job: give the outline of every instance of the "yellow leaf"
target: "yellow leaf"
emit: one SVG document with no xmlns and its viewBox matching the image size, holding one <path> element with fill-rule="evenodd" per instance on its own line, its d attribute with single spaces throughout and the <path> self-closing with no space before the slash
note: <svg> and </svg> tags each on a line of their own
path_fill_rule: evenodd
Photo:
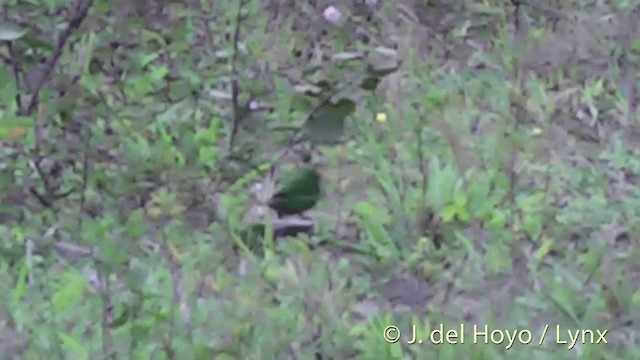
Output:
<svg viewBox="0 0 640 360">
<path fill-rule="evenodd" d="M 7 129 L 1 129 L 0 132 L 0 138 L 7 140 L 12 140 L 18 138 L 22 136 L 27 133 L 27 128 L 22 126 L 14 126 L 14 127 Z"/>
<path fill-rule="evenodd" d="M 211 289 L 215 291 L 220 291 L 220 287 L 217 282 L 216 282 L 214 278 L 210 278 L 208 281 L 208 283 Z"/>
<path fill-rule="evenodd" d="M 531 132 L 532 135 L 537 136 L 541 135 L 543 132 L 542 128 L 536 127 L 532 129 Z"/>
<path fill-rule="evenodd" d="M 170 252 L 173 258 L 178 260 L 182 260 L 182 255 L 173 244 L 169 243 L 168 246 Z"/>
<path fill-rule="evenodd" d="M 364 324 L 362 323 L 357 323 L 352 326 L 350 326 L 348 331 L 349 335 L 354 336 L 358 336 L 366 333 L 371 330 Z"/>
<path fill-rule="evenodd" d="M 181 214 L 184 212 L 185 208 L 184 206 L 180 204 L 176 204 L 169 209 L 169 214 L 173 216 L 176 216 Z"/>
<path fill-rule="evenodd" d="M 422 253 L 426 250 L 430 241 L 426 236 L 423 236 L 419 237 L 417 242 L 416 244 L 416 248 L 417 252 Z"/>
<path fill-rule="evenodd" d="M 537 249 L 533 255 L 534 259 L 538 262 L 542 260 L 542 258 L 546 256 L 552 249 L 554 244 L 553 240 L 547 237 L 548 236 L 543 236 L 540 247 Z"/>
<path fill-rule="evenodd" d="M 422 268 L 423 272 L 423 276 L 427 279 L 433 278 L 435 276 L 441 273 L 441 269 L 437 266 L 429 263 L 425 263 Z"/>
<path fill-rule="evenodd" d="M 341 180 L 339 184 L 339 188 L 342 192 L 346 191 L 347 188 L 351 182 L 351 178 L 346 178 L 342 180 Z"/>
<path fill-rule="evenodd" d="M 27 128 L 25 127 L 20 126 L 16 126 L 9 130 L 8 134 L 7 132 L 7 137 L 12 138 L 14 138 L 19 137 L 23 135 L 27 132 Z"/>
<path fill-rule="evenodd" d="M 376 114 L 376 121 L 383 123 L 387 121 L 387 117 L 386 113 L 381 113 L 383 112 Z"/>
<path fill-rule="evenodd" d="M 147 208 L 147 212 L 151 218 L 157 218 L 163 215 L 162 210 L 159 206 L 150 206 Z"/>
<path fill-rule="evenodd" d="M 250 324 L 246 322 L 237 322 L 232 325 L 232 329 L 235 334 L 239 334 L 243 333 L 247 331 L 251 328 L 251 324 Z"/>
</svg>

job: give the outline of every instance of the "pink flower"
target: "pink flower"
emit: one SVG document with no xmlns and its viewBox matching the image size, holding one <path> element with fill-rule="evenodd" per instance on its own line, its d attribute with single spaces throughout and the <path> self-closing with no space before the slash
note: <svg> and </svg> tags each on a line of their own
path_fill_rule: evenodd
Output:
<svg viewBox="0 0 640 360">
<path fill-rule="evenodd" d="M 259 109 L 260 107 L 260 103 L 256 100 L 251 100 L 248 105 L 248 106 L 250 110 L 255 111 Z"/>
<path fill-rule="evenodd" d="M 340 19 L 341 15 L 340 11 L 333 6 L 329 6 L 323 11 L 323 15 L 326 20 L 332 23 L 337 23 Z"/>
</svg>

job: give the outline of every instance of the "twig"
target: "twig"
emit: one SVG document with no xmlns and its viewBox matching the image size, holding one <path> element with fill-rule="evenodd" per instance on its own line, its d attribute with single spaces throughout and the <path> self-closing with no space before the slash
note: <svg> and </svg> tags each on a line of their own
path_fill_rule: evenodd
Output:
<svg viewBox="0 0 640 360">
<path fill-rule="evenodd" d="M 514 231 L 515 221 L 516 186 L 519 179 L 519 175 L 516 170 L 520 149 L 518 146 L 518 137 L 519 123 L 524 120 L 527 115 L 526 111 L 522 102 L 525 97 L 524 91 L 526 91 L 523 85 L 522 57 L 523 55 L 522 48 L 518 46 L 514 57 L 511 64 L 513 73 L 514 84 L 513 88 L 509 93 L 510 112 L 512 123 L 512 128 L 508 130 L 508 137 L 511 153 L 508 158 L 507 166 L 507 170 L 509 174 L 509 189 L 507 195 L 511 209 L 507 223 L 509 228 Z M 526 44 L 528 27 L 521 17 L 522 8 L 519 2 L 515 4 L 514 13 L 514 19 L 515 32 L 512 42 Z"/>
<path fill-rule="evenodd" d="M 458 279 L 462 273 L 462 272 L 466 267 L 466 263 L 469 259 L 469 255 L 465 254 L 461 260 L 460 265 L 452 275 L 450 279 L 447 283 L 441 304 L 445 304 L 449 302 L 449 298 L 455 286 L 455 279 Z"/>
<path fill-rule="evenodd" d="M 30 115 L 36 107 L 39 101 L 39 92 L 49 78 L 57 62 L 61 56 L 66 43 L 74 30 L 78 29 L 81 24 L 86 17 L 89 9 L 94 0 L 78 0 L 70 2 L 68 24 L 60 34 L 58 38 L 52 54 L 41 67 L 36 68 L 32 70 L 33 78 L 35 79 L 31 98 L 27 106 L 20 109 L 19 112 L 20 115 Z"/>
<path fill-rule="evenodd" d="M 243 0 L 239 0 L 238 5 L 235 24 L 235 27 L 232 40 L 233 44 L 233 52 L 231 62 L 231 86 L 233 113 L 233 121 L 231 134 L 229 140 L 228 152 L 233 153 L 236 138 L 242 118 L 240 110 L 239 99 L 238 75 L 237 66 L 238 53 L 239 53 L 238 47 L 240 36 L 240 24 L 242 19 L 241 14 L 243 4 Z"/>
<path fill-rule="evenodd" d="M 41 144 L 43 141 L 43 132 L 45 118 L 44 113 L 44 107 L 40 105 L 38 117 L 34 128 L 35 138 L 35 145 L 32 154 L 33 159 L 31 163 L 43 184 L 44 190 L 43 194 L 39 193 L 34 187 L 29 187 L 29 192 L 37 198 L 41 205 L 52 210 L 55 216 L 55 210 L 53 206 L 54 200 L 62 199 L 74 192 L 73 188 L 63 192 L 57 193 L 49 178 L 49 174 L 42 168 L 42 160 L 45 158 L 39 154 L 41 154 Z"/>
<path fill-rule="evenodd" d="M 102 314 L 101 329 L 102 327 L 102 339 L 103 357 L 106 358 L 116 359 L 116 354 L 113 347 L 113 341 L 111 335 L 111 331 L 109 327 L 111 315 L 113 310 L 113 306 L 109 295 L 110 293 L 110 289 L 108 276 L 100 269 L 99 260 L 95 258 L 96 262 L 96 266 L 98 281 L 100 288 L 100 295 L 102 302 L 103 309 Z"/>
<path fill-rule="evenodd" d="M 89 126 L 87 129 L 86 138 L 82 140 L 84 140 L 84 149 L 82 171 L 82 181 L 80 193 L 80 203 L 78 217 L 78 229 L 80 230 L 82 227 L 84 217 L 84 213 L 86 205 L 86 194 L 88 186 L 89 162 L 89 150 L 91 135 L 91 129 Z"/>
<path fill-rule="evenodd" d="M 173 292 L 172 302 L 170 310 L 168 336 L 164 338 L 164 348 L 167 358 L 171 360 L 175 359 L 175 351 L 172 345 L 176 327 L 176 308 L 181 307 L 184 301 L 182 289 L 182 278 L 179 265 L 174 260 L 173 255 L 168 242 L 167 237 L 164 233 L 161 235 L 164 248 L 164 254 L 171 275 Z M 191 324 L 190 317 L 190 312 L 188 311 L 182 313 L 187 319 L 189 325 Z"/>
<path fill-rule="evenodd" d="M 8 49 L 11 59 L 11 63 L 14 77 L 17 90 L 20 89 L 20 81 L 19 72 L 20 72 L 16 53 L 14 47 L 10 41 L 7 45 Z M 16 100 L 17 108 L 20 109 L 22 108 L 22 102 L 21 95 L 19 91 L 17 91 L 16 96 Z"/>
<path fill-rule="evenodd" d="M 34 131 L 35 135 L 35 143 L 33 151 L 34 155 L 33 166 L 42 182 L 44 189 L 44 194 L 38 193 L 34 187 L 30 188 L 30 192 L 38 199 L 43 206 L 52 208 L 53 193 L 53 189 L 48 177 L 41 165 L 43 158 L 40 154 L 41 152 L 41 144 L 43 140 L 43 135 L 42 133 L 44 125 L 44 108 L 41 106 L 39 110 L 37 122 L 36 122 Z"/>
</svg>

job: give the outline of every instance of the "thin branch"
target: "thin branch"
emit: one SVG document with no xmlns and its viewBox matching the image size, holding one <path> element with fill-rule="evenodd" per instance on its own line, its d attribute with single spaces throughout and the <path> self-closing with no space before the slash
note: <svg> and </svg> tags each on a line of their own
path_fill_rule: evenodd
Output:
<svg viewBox="0 0 640 360">
<path fill-rule="evenodd" d="M 17 90 L 20 89 L 20 77 L 19 75 L 20 71 L 17 59 L 17 55 L 13 46 L 10 41 L 7 45 L 8 49 L 11 59 L 11 63 L 14 77 Z M 17 108 L 20 109 L 22 108 L 22 102 L 21 95 L 19 91 L 17 91 L 16 96 L 16 100 Z"/>
<path fill-rule="evenodd" d="M 238 47 L 240 36 L 240 24 L 242 20 L 241 13 L 243 4 L 243 0 L 239 0 L 238 5 L 235 24 L 235 27 L 232 40 L 233 44 L 233 53 L 231 61 L 231 86 L 233 113 L 233 120 L 232 129 L 229 141 L 229 153 L 233 153 L 235 142 L 239 128 L 242 119 L 239 102 L 239 96 L 238 77 L 237 64 L 239 51 Z"/>
<path fill-rule="evenodd" d="M 19 115 L 28 115 L 32 113 L 37 106 L 39 101 L 39 92 L 49 78 L 57 62 L 61 56 L 66 43 L 71 35 L 81 24 L 86 17 L 89 9 L 94 0 L 79 0 L 70 2 L 68 24 L 60 34 L 58 38 L 52 54 L 45 62 L 42 66 L 31 70 L 34 79 L 35 79 L 31 98 L 27 106 L 19 110 Z"/>
<path fill-rule="evenodd" d="M 103 309 L 101 323 L 103 359 L 110 358 L 114 360 L 116 359 L 116 353 L 114 352 L 113 341 L 110 328 L 109 329 L 110 320 L 112 316 L 113 308 L 109 294 L 110 294 L 110 288 L 108 276 L 101 269 L 96 258 L 96 265 L 98 280 L 101 288 L 100 295 Z"/>
<path fill-rule="evenodd" d="M 187 311 L 183 311 L 182 314 L 191 328 L 190 316 L 190 312 L 187 308 L 182 306 L 185 302 L 184 295 L 182 289 L 182 277 L 179 264 L 174 259 L 174 257 L 167 239 L 167 236 L 163 233 L 161 236 L 164 247 L 164 255 L 171 275 L 173 292 L 172 302 L 170 310 L 168 336 L 164 338 L 164 349 L 168 359 L 172 360 L 175 359 L 175 351 L 171 344 L 173 343 L 173 336 L 175 335 L 176 325 L 176 308 L 181 308 Z"/>
<path fill-rule="evenodd" d="M 84 136 L 86 137 L 83 142 L 84 142 L 84 150 L 82 168 L 82 180 L 80 196 L 80 203 L 78 217 L 78 229 L 81 230 L 83 222 L 85 209 L 86 205 L 86 194 L 88 186 L 88 180 L 90 161 L 89 157 L 91 133 L 91 128 L 87 127 L 87 132 Z"/>
<path fill-rule="evenodd" d="M 40 106 L 37 119 L 34 130 L 35 136 L 35 143 L 33 151 L 34 157 L 33 162 L 33 166 L 42 182 L 44 189 L 44 194 L 39 194 L 35 188 L 30 188 L 30 192 L 40 201 L 43 206 L 52 208 L 52 202 L 54 190 L 50 182 L 48 177 L 41 164 L 43 159 L 41 155 L 41 144 L 43 141 L 43 131 L 45 119 L 44 112 L 45 114 L 44 107 Z"/>
</svg>

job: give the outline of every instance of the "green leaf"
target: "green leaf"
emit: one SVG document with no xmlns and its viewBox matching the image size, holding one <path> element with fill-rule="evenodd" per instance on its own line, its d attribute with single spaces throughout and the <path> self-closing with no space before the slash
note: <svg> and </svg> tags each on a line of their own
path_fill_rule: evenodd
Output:
<svg viewBox="0 0 640 360">
<path fill-rule="evenodd" d="M 424 102 L 426 106 L 438 108 L 445 104 L 446 97 L 445 94 L 445 90 L 440 88 L 430 88 L 424 96 Z"/>
<path fill-rule="evenodd" d="M 315 142 L 334 142 L 340 139 L 344 132 L 346 118 L 354 112 L 356 107 L 354 101 L 344 98 L 335 103 L 329 103 L 319 108 L 316 113 L 312 115 L 304 125 L 304 133 L 309 139 Z"/>
<path fill-rule="evenodd" d="M 71 352 L 75 354 L 79 358 L 88 358 L 88 353 L 87 349 L 83 346 L 81 342 L 70 336 L 66 334 L 62 333 L 57 333 L 61 341 L 63 346 Z"/>
<path fill-rule="evenodd" d="M 149 75 L 153 82 L 157 82 L 163 80 L 169 72 L 169 68 L 165 65 L 161 65 L 163 66 L 153 66 L 150 71 Z"/>
<path fill-rule="evenodd" d="M 27 30 L 20 27 L 12 23 L 4 21 L 0 21 L 0 40 L 5 41 L 14 41 L 19 39 L 24 36 L 27 32 Z"/>
<path fill-rule="evenodd" d="M 640 39 L 634 39 L 633 41 L 632 39 L 630 46 L 630 50 L 631 52 L 636 54 L 640 54 Z"/>
<path fill-rule="evenodd" d="M 73 273 L 68 273 L 65 277 L 64 285 L 55 292 L 52 297 L 52 303 L 53 307 L 59 310 L 67 308 L 75 304 L 82 296 L 86 285 L 86 281 L 83 277 Z"/>
<path fill-rule="evenodd" d="M 364 90 L 371 91 L 375 91 L 378 86 L 381 80 L 381 78 L 377 76 L 368 76 L 363 79 L 360 84 L 360 88 Z"/>
<path fill-rule="evenodd" d="M 126 307 L 125 306 L 118 316 L 109 323 L 108 322 L 108 327 L 111 329 L 116 329 L 120 327 L 121 327 L 127 323 L 130 317 L 130 312 L 128 308 Z"/>
<path fill-rule="evenodd" d="M 165 40 L 160 33 L 146 29 L 141 29 L 140 35 L 143 42 L 143 43 L 147 44 L 152 42 L 153 41 L 157 41 L 158 45 L 163 46 L 161 47 L 166 47 L 167 45 Z"/>
<path fill-rule="evenodd" d="M 383 224 L 387 224 L 390 220 L 389 215 L 386 209 L 380 207 L 373 204 L 369 202 L 363 201 L 358 201 L 353 208 L 354 213 L 360 216 L 371 218 L 375 219 L 376 222 Z"/>
<path fill-rule="evenodd" d="M 383 225 L 384 223 L 383 214 L 378 213 L 379 208 L 368 202 L 360 201 L 354 205 L 353 211 L 357 214 L 359 219 L 358 221 L 359 225 L 365 232 L 369 240 L 368 245 L 370 245 L 378 256 L 387 258 L 398 252 L 393 240 Z"/>
<path fill-rule="evenodd" d="M 430 181 L 429 182 L 427 192 L 427 199 L 432 206 L 439 211 L 447 204 L 453 201 L 454 190 L 459 186 L 460 180 L 453 166 L 448 164 L 441 165 L 439 160 L 436 156 L 431 162 L 429 166 Z"/>
<path fill-rule="evenodd" d="M 43 50 L 48 52 L 52 52 L 54 47 L 50 42 L 38 36 L 30 34 L 26 34 L 19 40 L 28 45 L 32 49 L 38 49 Z"/>
<path fill-rule="evenodd" d="M 308 114 L 312 111 L 314 107 L 314 102 L 308 96 L 317 96 L 321 93 L 309 93 L 301 94 L 297 93 L 292 96 L 291 100 L 290 111 L 297 111 Z"/>
<path fill-rule="evenodd" d="M 500 242 L 496 241 L 488 245 L 487 248 L 485 259 L 487 262 L 488 268 L 492 274 L 498 274 L 505 270 L 509 268 L 511 264 L 511 260 L 509 254 L 509 248 Z"/>
<path fill-rule="evenodd" d="M 32 126 L 34 121 L 31 117 L 17 116 L 11 113 L 6 112 L 0 120 L 0 139 L 7 138 L 15 138 L 21 136 L 26 133 L 28 129 Z"/>
<path fill-rule="evenodd" d="M 21 266 L 17 282 L 11 294 L 11 302 L 13 307 L 17 307 L 25 294 L 26 283 L 27 273 L 27 266 L 24 262 L 22 266 Z"/>
<path fill-rule="evenodd" d="M 553 286 L 548 296 L 549 298 L 559 310 L 573 320 L 573 322 L 577 324 L 580 322 L 577 314 L 576 307 L 575 299 L 577 298 L 577 294 L 568 287 L 567 284 L 562 283 L 560 279 L 556 279 L 556 282 Z"/>
<path fill-rule="evenodd" d="M 315 85 L 322 89 L 323 94 L 324 93 L 328 93 L 333 91 L 334 89 L 334 85 L 329 81 L 325 79 L 323 79 L 316 82 Z"/>
<path fill-rule="evenodd" d="M 448 222 L 452 220 L 457 213 L 456 205 L 452 204 L 447 206 L 446 206 L 441 210 L 440 215 L 442 218 L 443 222 Z"/>
</svg>

